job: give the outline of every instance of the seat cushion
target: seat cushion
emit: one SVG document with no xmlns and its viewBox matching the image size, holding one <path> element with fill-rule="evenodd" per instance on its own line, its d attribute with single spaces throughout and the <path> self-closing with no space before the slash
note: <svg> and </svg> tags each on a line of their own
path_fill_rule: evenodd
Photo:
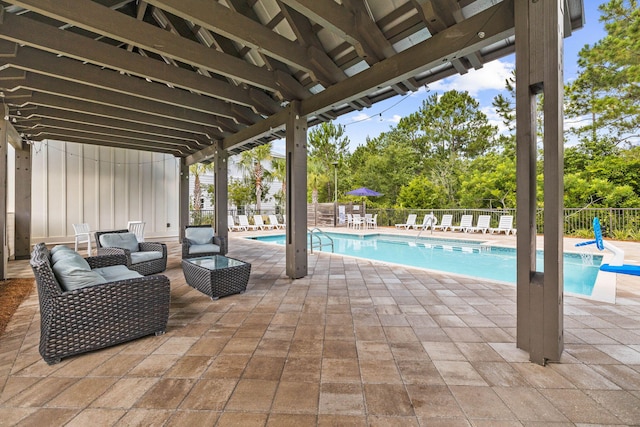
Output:
<svg viewBox="0 0 640 427">
<path fill-rule="evenodd" d="M 189 254 L 193 254 L 210 253 L 215 252 L 219 253 L 220 251 L 220 247 L 219 245 L 208 243 L 210 244 L 201 244 L 191 245 L 189 248 Z"/>
<path fill-rule="evenodd" d="M 139 252 L 131 253 L 131 263 L 134 264 L 150 261 L 163 258 L 163 253 L 158 251 L 143 251 Z"/>
<path fill-rule="evenodd" d="M 135 234 L 131 233 L 108 233 L 104 234 L 101 234 L 99 238 L 101 247 L 113 247 L 118 248 L 127 249 L 131 252 L 138 252 L 139 250 L 138 242 Z"/>
<path fill-rule="evenodd" d="M 214 231 L 213 228 L 208 227 L 206 228 L 185 228 L 185 237 L 189 240 L 192 245 L 194 244 L 198 245 L 211 243 L 214 235 Z"/>
<path fill-rule="evenodd" d="M 123 265 L 115 265 L 111 266 L 98 268 L 92 270 L 104 278 L 106 282 L 112 282 L 122 280 L 139 278 L 144 277 L 139 273 L 135 271 L 129 269 Z"/>
<path fill-rule="evenodd" d="M 54 273 L 63 291 L 70 291 L 107 282 L 105 279 L 97 273 L 91 270 L 89 264 L 78 253 L 72 252 L 78 256 L 68 256 L 57 261 L 53 266 Z"/>
</svg>

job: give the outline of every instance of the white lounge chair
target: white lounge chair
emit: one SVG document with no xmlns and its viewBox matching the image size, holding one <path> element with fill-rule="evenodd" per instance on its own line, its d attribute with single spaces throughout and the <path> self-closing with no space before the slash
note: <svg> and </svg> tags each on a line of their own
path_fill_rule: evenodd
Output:
<svg viewBox="0 0 640 427">
<path fill-rule="evenodd" d="M 434 229 L 434 227 L 437 223 L 437 218 L 432 214 L 426 214 L 423 219 L 423 221 L 421 225 L 416 225 L 415 228 L 417 229 L 426 230 L 430 228 Z"/>
<path fill-rule="evenodd" d="M 497 228 L 490 228 L 489 231 L 492 235 L 495 231 L 496 233 L 505 232 L 506 235 L 509 235 L 512 231 L 515 236 L 517 230 L 513 228 L 513 215 L 504 215 L 500 217 L 499 224 Z"/>
<path fill-rule="evenodd" d="M 466 232 L 473 232 L 480 231 L 484 234 L 489 230 L 490 226 L 491 216 L 489 215 L 479 215 L 478 217 L 476 226 L 474 226 L 467 228 Z"/>
<path fill-rule="evenodd" d="M 236 225 L 232 215 L 228 215 L 228 230 L 231 231 L 245 231 L 248 229 L 245 227 L 240 225 Z"/>
<path fill-rule="evenodd" d="M 452 223 L 453 215 L 449 214 L 446 214 L 442 216 L 442 220 L 440 224 L 433 227 L 434 231 L 439 229 L 443 231 L 446 231 L 452 229 Z"/>
<path fill-rule="evenodd" d="M 247 230 L 256 230 L 260 227 L 253 225 L 249 223 L 247 215 L 238 215 L 238 219 L 239 225 L 243 227 Z"/>
<path fill-rule="evenodd" d="M 145 222 L 141 221 L 128 221 L 127 228 L 129 232 L 134 233 L 138 242 L 144 242 L 144 236 Z"/>
<path fill-rule="evenodd" d="M 452 232 L 453 231 L 458 231 L 467 232 L 467 230 L 473 226 L 473 215 L 462 215 L 461 220 L 459 225 L 451 227 Z"/>
<path fill-rule="evenodd" d="M 270 217 L 269 218 L 270 224 L 276 229 L 284 229 L 285 227 L 285 225 L 280 223 L 276 215 L 272 214 L 268 216 Z"/>
<path fill-rule="evenodd" d="M 415 214 L 409 214 L 406 223 L 400 224 L 395 224 L 396 229 L 397 228 L 403 228 L 403 227 L 408 230 L 410 227 L 414 227 L 416 223 L 417 215 Z"/>
<path fill-rule="evenodd" d="M 271 224 L 265 224 L 261 215 L 257 214 L 253 216 L 255 226 L 260 229 L 263 230 L 268 229 L 272 229 L 275 227 Z"/>
<path fill-rule="evenodd" d="M 347 219 L 347 224 L 346 222 L 347 228 L 351 228 L 353 225 L 353 216 L 352 214 L 348 214 L 346 215 Z"/>
</svg>

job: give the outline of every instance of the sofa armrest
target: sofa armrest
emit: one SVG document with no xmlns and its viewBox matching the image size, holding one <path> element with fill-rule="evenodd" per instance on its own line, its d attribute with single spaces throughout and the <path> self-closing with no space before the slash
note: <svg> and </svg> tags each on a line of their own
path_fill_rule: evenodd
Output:
<svg viewBox="0 0 640 427">
<path fill-rule="evenodd" d="M 213 243 L 219 246 L 220 246 L 220 253 L 224 256 L 227 252 L 228 247 L 227 246 L 227 239 L 223 237 L 219 236 L 214 236 L 213 239 Z"/>
<path fill-rule="evenodd" d="M 151 251 L 162 252 L 164 257 L 168 256 L 167 255 L 167 249 L 166 244 L 162 243 L 154 242 L 140 242 L 139 245 L 139 250 L 144 252 Z"/>
<path fill-rule="evenodd" d="M 111 266 L 118 265 L 127 265 L 127 257 L 123 252 L 122 254 L 102 255 L 85 258 L 89 265 L 91 269 Z"/>
</svg>

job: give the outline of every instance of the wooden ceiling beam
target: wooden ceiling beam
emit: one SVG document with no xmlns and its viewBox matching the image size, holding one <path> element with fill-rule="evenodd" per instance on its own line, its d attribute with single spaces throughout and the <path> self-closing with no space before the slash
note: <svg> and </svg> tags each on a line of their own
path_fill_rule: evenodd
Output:
<svg viewBox="0 0 640 427">
<path fill-rule="evenodd" d="M 261 102 L 257 104 L 258 112 L 264 114 L 273 114 L 282 108 L 265 93 L 257 89 L 244 89 L 219 80 L 201 75 L 189 70 L 166 64 L 154 59 L 72 33 L 18 15 L 5 13 L 4 19 L 0 23 L 0 38 L 16 43 L 32 47 L 97 65 L 184 89 L 211 96 L 215 98 L 253 108 L 255 103 L 254 98 L 260 96 Z"/>
<path fill-rule="evenodd" d="M 132 44 L 159 55 L 167 56 L 182 62 L 206 69 L 217 74 L 277 93 L 278 89 L 275 78 L 271 72 L 234 57 L 206 47 L 199 43 L 188 40 L 164 30 L 103 6 L 91 0 L 9 0 L 9 2 L 52 18 L 63 20 L 68 23 L 87 30 L 128 44 Z"/>
</svg>

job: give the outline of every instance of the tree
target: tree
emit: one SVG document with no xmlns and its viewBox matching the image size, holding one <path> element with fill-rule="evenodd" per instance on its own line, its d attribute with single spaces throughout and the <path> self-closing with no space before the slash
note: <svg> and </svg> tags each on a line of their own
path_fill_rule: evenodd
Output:
<svg viewBox="0 0 640 427">
<path fill-rule="evenodd" d="M 397 203 L 401 208 L 418 209 L 440 208 L 446 205 L 447 201 L 447 196 L 445 190 L 431 182 L 426 176 L 419 176 L 412 179 L 407 185 L 402 187 L 397 198 Z"/>
<path fill-rule="evenodd" d="M 200 214 L 202 207 L 202 188 L 201 184 L 200 177 L 206 173 L 214 170 L 214 163 L 203 164 L 205 163 L 196 163 L 189 166 L 189 171 L 194 177 L 193 204 L 193 210 Z"/>
<path fill-rule="evenodd" d="M 256 211 L 260 212 L 261 208 L 261 202 L 263 198 L 263 194 L 267 193 L 265 186 L 267 181 L 270 179 L 270 171 L 264 167 L 264 162 L 272 161 L 271 150 L 271 142 L 254 148 L 250 150 L 242 152 L 239 163 L 240 168 L 251 176 L 254 185 L 255 195 Z"/>
<path fill-rule="evenodd" d="M 330 122 L 323 122 L 311 130 L 308 135 L 309 153 L 309 157 L 320 166 L 321 169 L 326 176 L 327 194 L 327 200 L 332 201 L 334 196 L 331 187 L 330 171 L 333 171 L 333 165 L 336 161 L 339 170 L 343 160 L 348 155 L 349 139 L 344 133 L 344 127 L 341 125 L 335 125 Z"/>
<path fill-rule="evenodd" d="M 640 139 L 640 51 L 640 9 L 636 0 L 611 0 L 599 8 L 602 13 L 601 19 L 605 24 L 606 36 L 592 46 L 586 45 L 579 53 L 579 75 L 566 89 L 568 103 L 566 111 L 567 117 L 579 122 L 584 121 L 586 125 L 573 127 L 571 132 L 578 136 L 585 152 L 594 157 L 608 155 L 615 152 L 615 147 L 637 143 Z"/>
<path fill-rule="evenodd" d="M 460 205 L 469 208 L 514 208 L 516 204 L 516 166 L 514 157 L 501 154 L 490 154 L 475 160 L 470 167 L 470 171 L 462 180 L 459 199 Z"/>
<path fill-rule="evenodd" d="M 425 135 L 424 141 L 430 141 L 432 151 L 438 158 L 464 158 L 471 159 L 483 154 L 492 147 L 497 128 L 489 124 L 487 117 L 479 108 L 479 103 L 466 92 L 459 92 L 454 89 L 439 96 L 435 94 L 427 98 L 424 102 L 419 113 L 422 117 L 421 127 Z"/>
<path fill-rule="evenodd" d="M 235 179 L 231 178 L 229 182 L 228 189 L 228 194 L 229 200 L 231 200 L 239 210 L 244 211 L 245 206 L 251 202 L 252 198 L 252 194 L 255 194 L 253 190 L 250 182 L 245 181 L 241 179 Z"/>
<path fill-rule="evenodd" d="M 271 163 L 271 176 L 273 180 L 279 181 L 283 184 L 281 188 L 274 196 L 278 204 L 278 206 L 282 207 L 286 199 L 286 160 L 283 158 L 274 158 Z"/>
</svg>

